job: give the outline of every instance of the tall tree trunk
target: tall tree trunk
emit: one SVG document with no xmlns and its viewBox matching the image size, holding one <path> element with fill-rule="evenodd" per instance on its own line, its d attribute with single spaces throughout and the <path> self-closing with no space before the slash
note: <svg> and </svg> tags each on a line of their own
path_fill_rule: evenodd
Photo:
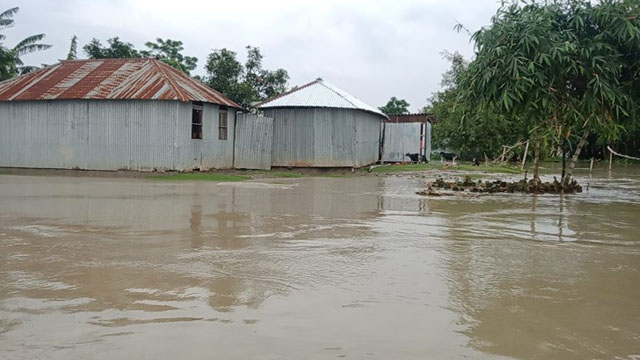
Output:
<svg viewBox="0 0 640 360">
<path fill-rule="evenodd" d="M 564 180 L 564 186 L 568 185 L 571 180 L 573 171 L 574 169 L 580 154 L 583 148 L 586 143 L 590 130 L 590 124 L 588 123 L 572 157 L 571 161 L 567 170 L 566 176 Z"/>
<path fill-rule="evenodd" d="M 533 175 L 533 179 L 535 184 L 540 184 L 541 182 L 539 175 L 539 164 L 540 156 L 541 138 L 540 129 L 536 129 L 535 138 L 534 154 Z"/>
</svg>

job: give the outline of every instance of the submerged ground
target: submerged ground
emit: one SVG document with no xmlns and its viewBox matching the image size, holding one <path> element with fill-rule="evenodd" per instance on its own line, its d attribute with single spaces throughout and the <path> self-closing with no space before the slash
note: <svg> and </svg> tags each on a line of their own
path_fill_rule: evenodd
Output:
<svg viewBox="0 0 640 360">
<path fill-rule="evenodd" d="M 506 194 L 477 197 L 426 198 L 415 194 L 430 180 L 419 173 L 383 176 L 263 178 L 240 182 L 158 181 L 154 179 L 0 175 L 0 359 L 283 359 L 351 358 L 356 359 L 494 358 L 539 359 L 634 359 L 640 357 L 640 167 L 618 166 L 611 176 L 597 168 L 592 178 L 578 174 L 588 191 L 571 196 Z"/>
</svg>

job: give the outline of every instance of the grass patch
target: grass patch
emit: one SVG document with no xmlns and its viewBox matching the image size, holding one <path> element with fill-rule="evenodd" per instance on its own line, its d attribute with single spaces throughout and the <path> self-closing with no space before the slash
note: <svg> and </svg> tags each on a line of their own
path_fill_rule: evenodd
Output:
<svg viewBox="0 0 640 360">
<path fill-rule="evenodd" d="M 224 182 L 233 182 L 244 181 L 252 178 L 248 176 L 233 175 L 221 174 L 197 173 L 180 173 L 180 174 L 165 176 L 151 176 L 150 178 L 157 180 L 174 181 L 201 181 Z"/>
<path fill-rule="evenodd" d="M 445 167 L 441 164 L 432 162 L 427 164 L 401 164 L 377 167 L 372 170 L 373 173 L 385 173 L 410 172 L 432 170 L 445 170 Z M 521 172 L 518 168 L 505 166 L 475 166 L 462 164 L 455 167 L 448 167 L 446 171 L 458 171 L 481 172 L 497 173 L 518 174 Z M 363 171 L 368 171 L 368 169 L 363 169 Z"/>
<path fill-rule="evenodd" d="M 483 171 L 493 173 L 519 174 L 521 172 L 519 168 L 506 166 L 501 166 L 491 165 L 487 167 L 483 165 L 479 166 L 467 165 L 458 165 L 457 168 L 451 168 L 455 170 L 468 171 Z"/>
</svg>

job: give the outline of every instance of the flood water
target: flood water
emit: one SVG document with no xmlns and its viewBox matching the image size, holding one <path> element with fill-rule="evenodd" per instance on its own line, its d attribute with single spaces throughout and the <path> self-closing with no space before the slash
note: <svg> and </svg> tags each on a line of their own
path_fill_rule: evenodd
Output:
<svg viewBox="0 0 640 360">
<path fill-rule="evenodd" d="M 241 183 L 171 182 L 135 179 L 0 175 L 0 359 L 489 359 L 640 359 L 640 168 L 618 168 L 610 179 L 604 171 L 597 171 L 592 179 L 580 174 L 579 180 L 590 189 L 578 195 L 560 197 L 504 194 L 472 198 L 458 197 L 425 198 L 414 194 L 423 189 L 426 179 L 409 176 L 259 180 Z"/>
</svg>

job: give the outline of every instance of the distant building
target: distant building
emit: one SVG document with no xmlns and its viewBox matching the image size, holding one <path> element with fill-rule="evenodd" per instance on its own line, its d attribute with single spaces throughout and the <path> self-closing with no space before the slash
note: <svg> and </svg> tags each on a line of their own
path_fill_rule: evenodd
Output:
<svg viewBox="0 0 640 360">
<path fill-rule="evenodd" d="M 382 162 L 407 162 L 412 160 L 406 154 L 416 154 L 423 155 L 429 162 L 431 157 L 431 125 L 435 120 L 434 115 L 423 113 L 410 114 L 390 115 L 388 120 L 384 121 L 383 134 Z"/>
<path fill-rule="evenodd" d="M 154 59 L 96 59 L 92 60 L 68 60 L 0 83 L 0 167 L 65 168 L 108 170 L 126 169 L 135 170 L 171 169 L 178 170 L 229 168 L 233 166 L 233 141 L 236 113 L 241 107 L 218 92 L 192 79 L 162 62 Z"/>
<path fill-rule="evenodd" d="M 386 115 L 375 108 L 364 103 L 353 96 L 322 79 L 318 79 L 268 100 L 258 106 L 266 116 L 273 119 L 272 166 L 301 167 L 360 167 L 379 161 L 381 121 L 388 120 Z"/>
</svg>

